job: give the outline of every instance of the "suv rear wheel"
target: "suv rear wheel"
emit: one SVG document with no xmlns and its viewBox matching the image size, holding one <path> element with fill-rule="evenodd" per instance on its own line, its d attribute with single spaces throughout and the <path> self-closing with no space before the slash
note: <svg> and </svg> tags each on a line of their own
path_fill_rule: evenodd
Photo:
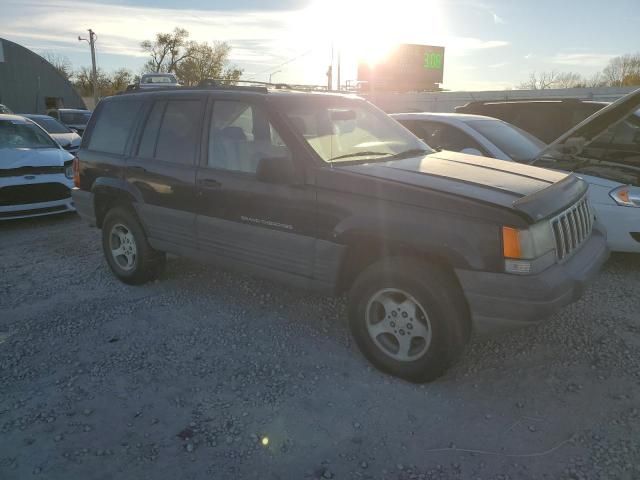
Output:
<svg viewBox="0 0 640 480">
<path fill-rule="evenodd" d="M 102 227 L 102 244 L 105 257 L 113 273 L 123 282 L 129 284 L 141 284 L 156 278 L 162 270 L 166 260 L 165 253 L 154 250 L 149 244 L 143 229 L 134 213 L 124 207 L 116 207 L 107 212 Z"/>
<path fill-rule="evenodd" d="M 451 273 L 437 266 L 405 259 L 384 259 L 369 267 L 358 277 L 350 293 L 349 310 L 349 320 L 351 332 L 362 353 L 380 370 L 414 382 L 427 382 L 440 376 L 452 365 L 462 352 L 470 334 L 468 311 L 463 294 Z"/>
</svg>

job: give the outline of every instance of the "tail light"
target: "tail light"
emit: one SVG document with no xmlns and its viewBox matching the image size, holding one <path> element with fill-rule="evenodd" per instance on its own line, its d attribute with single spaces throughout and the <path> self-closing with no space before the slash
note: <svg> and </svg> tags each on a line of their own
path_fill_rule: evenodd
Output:
<svg viewBox="0 0 640 480">
<path fill-rule="evenodd" d="M 74 185 L 76 188 L 80 188 L 80 173 L 79 160 L 77 156 L 73 158 L 73 179 Z"/>
</svg>

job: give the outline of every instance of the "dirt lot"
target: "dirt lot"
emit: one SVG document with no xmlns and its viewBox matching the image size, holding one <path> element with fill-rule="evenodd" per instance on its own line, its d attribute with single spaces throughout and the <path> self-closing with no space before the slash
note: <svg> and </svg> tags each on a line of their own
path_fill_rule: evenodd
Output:
<svg viewBox="0 0 640 480">
<path fill-rule="evenodd" d="M 313 296 L 181 259 L 171 259 L 161 281 L 139 287 L 124 286 L 111 276 L 102 257 L 98 234 L 73 215 L 0 224 L 0 478 L 4 480 L 36 477 L 50 479 L 301 479 L 305 478 L 474 479 L 640 479 L 640 256 L 614 256 L 585 297 L 544 324 L 489 340 L 475 340 L 458 366 L 434 384 L 417 386 L 385 376 L 370 368 L 347 336 L 343 300 Z"/>
</svg>

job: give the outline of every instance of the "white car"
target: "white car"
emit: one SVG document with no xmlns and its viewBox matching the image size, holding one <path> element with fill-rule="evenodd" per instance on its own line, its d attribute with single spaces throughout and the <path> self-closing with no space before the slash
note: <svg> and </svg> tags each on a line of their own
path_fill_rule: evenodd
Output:
<svg viewBox="0 0 640 480">
<path fill-rule="evenodd" d="M 0 114 L 0 220 L 46 215 L 75 211 L 71 195 L 73 184 L 73 161 L 75 157 L 65 150 L 40 127 L 32 121 L 17 115 Z"/>
<path fill-rule="evenodd" d="M 141 76 L 139 83 L 138 88 L 144 90 L 148 89 L 169 88 L 181 86 L 178 82 L 177 78 L 174 74 L 170 73 L 149 73 Z"/>
<path fill-rule="evenodd" d="M 608 136 L 608 130 L 636 113 L 640 105 L 640 90 L 637 90 L 597 112 L 567 132 L 548 146 L 533 136 L 516 127 L 501 120 L 482 116 L 450 113 L 407 113 L 390 115 L 434 148 L 521 162 L 556 170 L 573 171 L 589 183 L 589 198 L 599 221 L 607 230 L 609 248 L 613 251 L 640 253 L 640 134 L 627 136 L 629 144 L 626 151 L 620 150 L 620 145 L 617 141 L 615 155 L 609 155 L 601 142 L 594 142 L 599 136 Z"/>
</svg>

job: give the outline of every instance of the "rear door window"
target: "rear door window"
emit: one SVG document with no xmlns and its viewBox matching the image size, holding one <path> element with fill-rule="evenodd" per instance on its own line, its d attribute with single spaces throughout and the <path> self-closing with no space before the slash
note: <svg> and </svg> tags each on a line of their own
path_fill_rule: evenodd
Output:
<svg viewBox="0 0 640 480">
<path fill-rule="evenodd" d="M 162 119 L 167 102 L 163 101 L 159 101 L 154 104 L 148 116 L 138 150 L 138 156 L 144 158 L 154 158 L 156 150 L 156 145 Z"/>
<path fill-rule="evenodd" d="M 128 100 L 126 101 L 113 101 L 105 103 L 100 109 L 97 120 L 91 133 L 88 145 L 88 149 L 94 151 L 118 155 L 123 155 L 125 152 L 127 141 L 132 131 L 134 123 L 142 105 L 142 100 Z"/>
<path fill-rule="evenodd" d="M 199 144 L 204 105 L 200 99 L 172 100 L 167 102 L 158 133 L 154 158 L 165 161 L 190 165 L 194 163 Z M 147 123 L 147 129 L 155 129 L 154 125 Z"/>
</svg>

